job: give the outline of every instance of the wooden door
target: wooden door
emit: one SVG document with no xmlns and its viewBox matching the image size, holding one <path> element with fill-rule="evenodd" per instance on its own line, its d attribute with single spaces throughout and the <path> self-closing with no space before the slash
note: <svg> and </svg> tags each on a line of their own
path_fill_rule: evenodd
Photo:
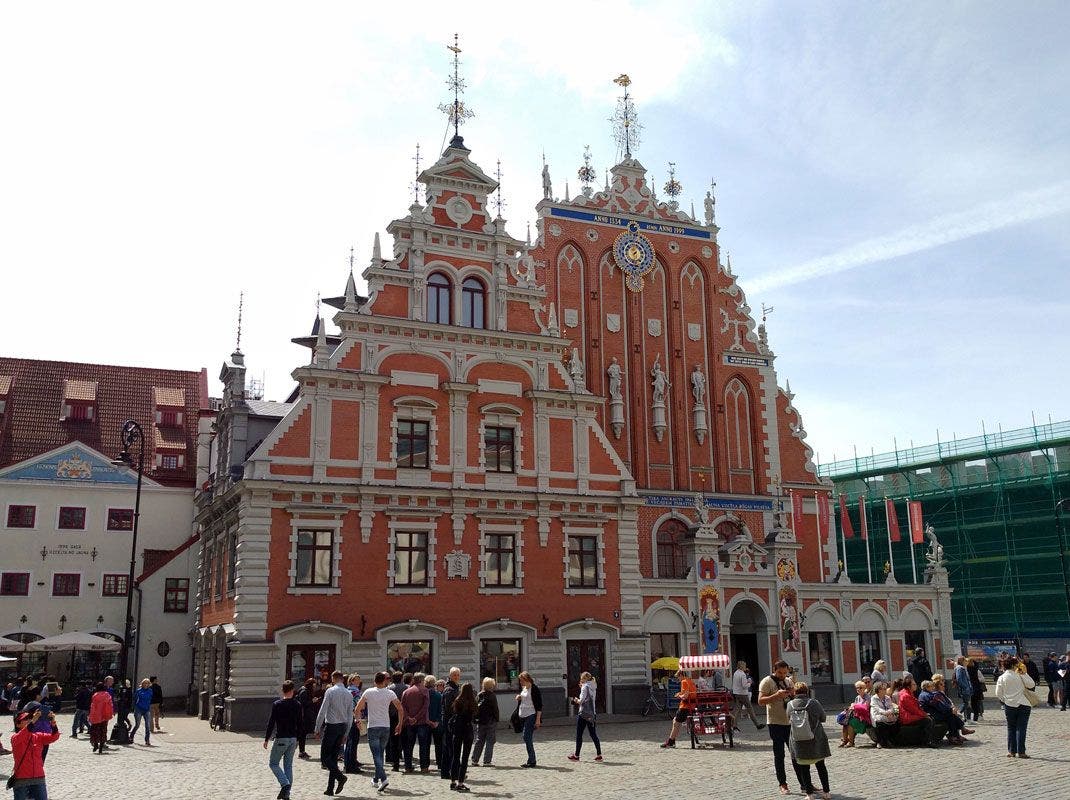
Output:
<svg viewBox="0 0 1070 800">
<path fill-rule="evenodd" d="M 319 679 L 325 672 L 329 683 L 330 674 L 335 670 L 335 645 L 288 645 L 286 657 L 286 677 L 299 686 L 303 683 L 305 679 L 311 677 Z"/>
<path fill-rule="evenodd" d="M 566 645 L 568 697 L 579 697 L 579 677 L 582 672 L 590 672 L 595 678 L 597 687 L 596 708 L 598 712 L 606 712 L 606 698 L 609 688 L 606 682 L 605 659 L 605 645 L 603 640 L 567 640 Z"/>
</svg>

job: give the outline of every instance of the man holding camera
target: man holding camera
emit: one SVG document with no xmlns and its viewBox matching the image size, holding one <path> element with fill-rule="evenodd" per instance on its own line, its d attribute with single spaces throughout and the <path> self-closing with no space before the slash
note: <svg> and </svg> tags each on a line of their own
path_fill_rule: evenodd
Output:
<svg viewBox="0 0 1070 800">
<path fill-rule="evenodd" d="M 789 678 L 790 667 L 787 662 L 778 659 L 773 666 L 773 673 L 762 679 L 759 685 L 758 703 L 766 708 L 767 726 L 773 745 L 775 774 L 779 785 L 779 790 L 782 795 L 789 795 L 785 766 L 785 751 L 789 743 L 791 730 L 786 703 L 794 697 L 793 686 Z"/>
</svg>

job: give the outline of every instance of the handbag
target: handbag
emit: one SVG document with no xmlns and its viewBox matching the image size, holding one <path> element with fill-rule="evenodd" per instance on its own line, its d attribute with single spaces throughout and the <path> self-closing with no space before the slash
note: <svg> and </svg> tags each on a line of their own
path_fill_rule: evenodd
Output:
<svg viewBox="0 0 1070 800">
<path fill-rule="evenodd" d="M 32 733 L 31 735 L 31 739 L 17 765 L 5 783 L 8 790 L 13 790 L 18 779 L 15 777 L 24 762 L 27 755 L 29 755 L 33 748 L 33 744 Z"/>
<path fill-rule="evenodd" d="M 520 714 L 520 701 L 518 701 L 516 707 L 510 717 L 510 723 L 515 733 L 519 733 L 522 732 L 524 724 Z"/>
<path fill-rule="evenodd" d="M 1035 707 L 1039 705 L 1040 701 L 1039 697 L 1033 689 L 1023 687 L 1023 693 L 1028 702 L 1031 707 Z"/>
</svg>

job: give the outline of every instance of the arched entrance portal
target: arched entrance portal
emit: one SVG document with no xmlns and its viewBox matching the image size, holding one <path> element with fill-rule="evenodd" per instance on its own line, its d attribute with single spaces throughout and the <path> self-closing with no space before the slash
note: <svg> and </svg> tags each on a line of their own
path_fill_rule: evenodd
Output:
<svg viewBox="0 0 1070 800">
<path fill-rule="evenodd" d="M 730 652 L 734 667 L 736 662 L 743 660 L 749 667 L 753 679 L 752 694 L 756 701 L 757 689 L 760 679 L 771 671 L 768 628 L 765 612 L 759 604 L 752 600 L 741 600 L 732 610 L 729 622 L 730 640 Z"/>
</svg>

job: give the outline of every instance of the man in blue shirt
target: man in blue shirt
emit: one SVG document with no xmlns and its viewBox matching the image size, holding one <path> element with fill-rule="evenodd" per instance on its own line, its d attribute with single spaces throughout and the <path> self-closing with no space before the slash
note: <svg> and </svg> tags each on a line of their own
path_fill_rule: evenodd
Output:
<svg viewBox="0 0 1070 800">
<path fill-rule="evenodd" d="M 321 765 L 330 772 L 325 795 L 340 794 L 347 779 L 346 775 L 338 768 L 338 754 L 353 721 L 354 704 L 352 696 L 344 681 L 344 674 L 336 670 L 331 675 L 333 684 L 324 694 L 315 725 L 315 732 L 322 733 L 321 748 Z"/>
</svg>

